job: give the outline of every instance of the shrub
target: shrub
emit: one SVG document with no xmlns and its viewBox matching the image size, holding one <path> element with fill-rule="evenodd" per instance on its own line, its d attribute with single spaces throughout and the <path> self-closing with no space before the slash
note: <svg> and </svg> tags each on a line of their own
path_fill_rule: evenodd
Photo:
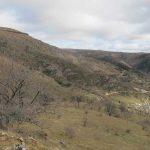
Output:
<svg viewBox="0 0 150 150">
<path fill-rule="evenodd" d="M 88 118 L 86 117 L 84 117 L 82 121 L 83 121 L 83 127 L 86 127 L 87 126 Z"/>
<path fill-rule="evenodd" d="M 150 120 L 146 119 L 147 120 L 144 120 L 141 122 L 140 123 L 142 127 L 143 130 L 150 128 Z"/>
<path fill-rule="evenodd" d="M 69 81 L 62 77 L 57 77 L 59 76 L 55 77 L 54 76 L 55 81 L 62 86 L 66 87 L 70 87 L 71 85 L 71 83 Z"/>
<path fill-rule="evenodd" d="M 87 110 L 83 113 L 85 113 L 85 117 L 84 115 L 82 122 L 83 127 L 86 127 L 87 126 L 88 118 L 88 114 L 89 112 Z"/>
<path fill-rule="evenodd" d="M 126 104 L 122 102 L 121 101 L 119 108 L 122 113 L 126 112 L 127 110 Z"/>
<path fill-rule="evenodd" d="M 68 127 L 64 129 L 65 134 L 68 138 L 72 138 L 75 137 L 75 132 L 73 128 Z"/>
<path fill-rule="evenodd" d="M 42 139 L 47 140 L 48 135 L 45 131 L 39 130 L 41 131 L 36 131 L 35 135 Z"/>
<path fill-rule="evenodd" d="M 129 134 L 131 131 L 130 129 L 126 129 L 126 131 L 125 132 Z"/>
<path fill-rule="evenodd" d="M 71 101 L 77 103 L 77 107 L 79 108 L 80 107 L 80 103 L 83 101 L 83 97 L 79 95 L 75 95 L 77 96 L 72 96 L 71 99 Z"/>
<path fill-rule="evenodd" d="M 119 117 L 120 116 L 120 112 L 116 105 L 113 101 L 110 100 L 106 100 L 105 105 L 105 109 L 106 113 L 110 116 Z"/>
</svg>

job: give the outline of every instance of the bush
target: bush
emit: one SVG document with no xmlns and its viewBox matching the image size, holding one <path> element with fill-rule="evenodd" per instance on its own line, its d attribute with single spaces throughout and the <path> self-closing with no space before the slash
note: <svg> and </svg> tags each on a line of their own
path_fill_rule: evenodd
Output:
<svg viewBox="0 0 150 150">
<path fill-rule="evenodd" d="M 119 108 L 122 113 L 126 112 L 127 110 L 126 104 L 122 102 L 121 101 Z"/>
<path fill-rule="evenodd" d="M 120 112 L 117 106 L 114 102 L 110 100 L 106 100 L 105 105 L 105 109 L 106 113 L 110 116 L 119 117 L 120 116 Z"/>
<path fill-rule="evenodd" d="M 65 134 L 68 138 L 72 138 L 75 137 L 75 132 L 73 128 L 68 127 L 64 129 Z"/>
<path fill-rule="evenodd" d="M 150 120 L 146 119 L 147 120 L 144 120 L 141 122 L 140 123 L 142 127 L 143 130 L 150 128 Z"/>
<path fill-rule="evenodd" d="M 129 134 L 131 131 L 130 129 L 126 129 L 126 131 L 125 132 Z"/>
<path fill-rule="evenodd" d="M 48 135 L 45 131 L 39 130 L 40 131 L 36 131 L 35 135 L 39 137 L 41 139 L 47 140 Z"/>
<path fill-rule="evenodd" d="M 69 81 L 62 77 L 56 77 L 54 78 L 56 82 L 62 86 L 66 87 L 70 87 L 71 85 L 71 83 Z"/>
<path fill-rule="evenodd" d="M 76 96 L 72 96 L 71 99 L 71 101 L 76 103 L 78 108 L 80 107 L 80 104 L 83 100 L 83 96 L 77 95 Z"/>
</svg>

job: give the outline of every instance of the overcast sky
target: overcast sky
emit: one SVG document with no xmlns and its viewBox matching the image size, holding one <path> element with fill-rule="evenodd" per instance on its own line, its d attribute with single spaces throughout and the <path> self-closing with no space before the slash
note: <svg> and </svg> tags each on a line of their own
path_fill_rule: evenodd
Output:
<svg viewBox="0 0 150 150">
<path fill-rule="evenodd" d="M 150 52 L 150 0 L 0 0 L 0 26 L 11 27 L 29 33 L 30 35 L 49 43 L 49 44 L 64 48 L 76 48 L 93 49 L 97 49 L 117 51 L 121 51 L 140 52 L 138 51 Z"/>
</svg>

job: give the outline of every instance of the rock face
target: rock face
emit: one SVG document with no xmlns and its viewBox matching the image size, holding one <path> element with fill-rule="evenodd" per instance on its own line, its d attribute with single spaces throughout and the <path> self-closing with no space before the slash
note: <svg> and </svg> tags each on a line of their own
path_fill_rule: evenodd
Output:
<svg viewBox="0 0 150 150">
<path fill-rule="evenodd" d="M 25 144 L 18 144 L 14 146 L 15 147 L 11 149 L 13 150 L 28 150 L 30 149 L 26 148 Z"/>
<path fill-rule="evenodd" d="M 24 139 L 24 137 L 18 137 L 18 136 L 14 134 L 9 132 L 5 132 L 0 130 L 0 150 L 47 150 L 50 148 L 44 147 L 46 146 L 38 142 L 38 140 L 34 139 L 35 138 L 29 137 Z"/>
<path fill-rule="evenodd" d="M 7 133 L 7 132 L 0 131 L 0 150 L 29 150 L 26 145 L 23 138 L 21 137 L 19 137 L 19 138 L 11 133 Z"/>
<path fill-rule="evenodd" d="M 29 150 L 26 146 L 23 138 L 22 137 L 18 139 L 20 142 L 20 144 L 16 144 L 13 148 L 12 150 Z"/>
</svg>

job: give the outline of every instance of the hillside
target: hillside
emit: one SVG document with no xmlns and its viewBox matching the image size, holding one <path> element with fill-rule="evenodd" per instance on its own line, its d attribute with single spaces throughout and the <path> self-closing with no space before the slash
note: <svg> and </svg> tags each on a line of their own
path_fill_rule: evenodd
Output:
<svg viewBox="0 0 150 150">
<path fill-rule="evenodd" d="M 54 79 L 57 82 L 63 86 L 70 87 L 68 86 L 74 85 L 79 87 L 82 85 L 83 88 L 90 86 L 101 88 L 105 90 L 133 90 L 133 84 L 137 88 L 143 88 L 147 91 L 147 86 L 143 87 L 140 82 L 142 80 L 145 84 L 145 77 L 149 72 L 150 65 L 149 64 L 149 58 L 150 54 L 136 54 L 118 53 L 106 52 L 102 51 L 76 50 L 64 50 L 44 43 L 31 37 L 27 34 L 19 32 L 14 30 L 1 28 L 0 31 L 0 42 L 1 48 L 0 50 L 1 54 L 7 55 L 13 59 L 17 60 L 31 69 L 39 71 Z M 107 82 L 109 84 L 104 84 Z"/>
<path fill-rule="evenodd" d="M 88 50 L 62 49 L 45 43 L 32 37 L 28 34 L 13 29 L 5 28 L 0 28 L 0 149 L 4 150 L 9 149 L 20 143 L 19 138 L 22 137 L 27 147 L 31 150 L 104 150 L 120 150 L 120 146 L 124 150 L 149 150 L 150 144 L 150 75 L 150 54 L 142 53 L 126 53 Z"/>
</svg>

